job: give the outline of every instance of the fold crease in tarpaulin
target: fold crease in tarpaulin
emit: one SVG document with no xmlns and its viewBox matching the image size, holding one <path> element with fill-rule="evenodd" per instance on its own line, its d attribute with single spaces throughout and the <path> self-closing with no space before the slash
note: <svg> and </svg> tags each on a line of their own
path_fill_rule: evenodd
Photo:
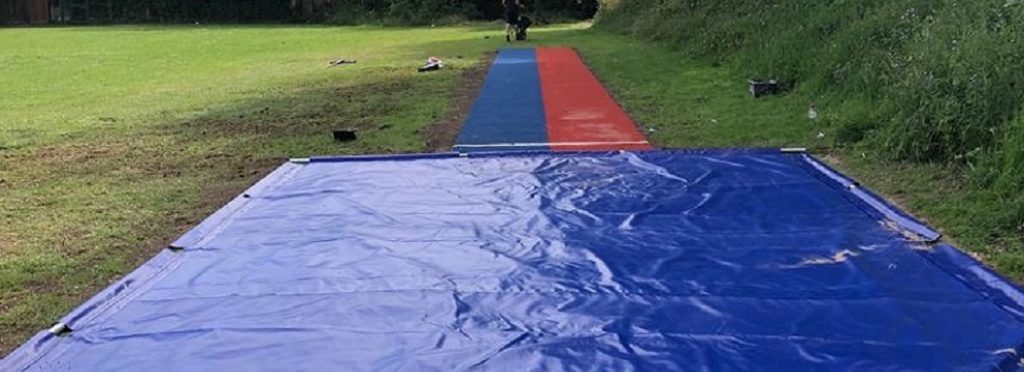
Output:
<svg viewBox="0 0 1024 372">
<path fill-rule="evenodd" d="M 0 362 L 1 370 L 124 370 L 331 369 L 343 365 L 352 370 L 495 369 L 684 369 L 690 367 L 799 370 L 811 368 L 966 369 L 1017 369 L 1024 337 L 1024 296 L 1019 288 L 951 246 L 931 241 L 934 231 L 809 156 L 769 150 L 692 150 L 621 153 L 525 153 L 323 158 L 285 164 L 172 244 L 181 250 L 163 252 L 62 319 L 72 332 L 59 337 L 43 331 Z"/>
</svg>

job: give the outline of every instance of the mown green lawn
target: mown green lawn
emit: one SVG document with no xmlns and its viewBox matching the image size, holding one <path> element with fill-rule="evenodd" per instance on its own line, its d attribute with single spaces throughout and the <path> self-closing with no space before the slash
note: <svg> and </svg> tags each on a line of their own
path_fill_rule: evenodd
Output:
<svg viewBox="0 0 1024 372">
<path fill-rule="evenodd" d="M 459 27 L 413 28 L 251 26 L 138 26 L 67 28 L 0 29 L 0 351 L 7 351 L 146 259 L 289 156 L 430 151 L 439 147 L 428 138 L 434 126 L 457 119 L 456 92 L 467 76 L 477 76 L 488 52 L 505 45 L 498 25 L 482 24 Z M 1019 242 L 992 243 L 978 237 L 985 233 L 956 217 L 976 205 L 963 203 L 955 172 L 936 166 L 881 163 L 853 148 L 832 148 L 830 127 L 805 118 L 810 98 L 795 94 L 758 100 L 748 98 L 744 79 L 728 68 L 695 61 L 662 46 L 646 44 L 577 24 L 534 30 L 535 43 L 576 46 L 629 112 L 664 147 L 761 146 L 802 146 L 811 148 L 942 228 L 1012 277 L 1021 281 L 1024 268 Z M 441 72 L 420 74 L 414 68 L 432 54 L 444 58 L 451 68 Z M 342 144 L 331 141 L 331 128 L 358 128 L 360 140 Z M 327 61 L 334 58 L 357 59 L 358 64 L 327 68 Z"/>
</svg>

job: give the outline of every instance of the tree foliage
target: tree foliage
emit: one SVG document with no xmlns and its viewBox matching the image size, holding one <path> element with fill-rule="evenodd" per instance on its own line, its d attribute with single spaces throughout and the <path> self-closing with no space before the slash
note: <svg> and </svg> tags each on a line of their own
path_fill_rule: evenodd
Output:
<svg viewBox="0 0 1024 372">
<path fill-rule="evenodd" d="M 338 23 L 360 23 L 429 24 L 457 20 L 487 20 L 501 18 L 503 10 L 501 0 L 87 0 L 52 0 L 57 16 L 63 15 L 64 20 L 76 23 L 131 22 L 166 22 L 171 23 L 216 22 L 301 21 L 317 21 L 331 19 Z M 597 0 L 524 0 L 526 10 L 543 21 L 550 19 L 588 19 L 597 12 Z"/>
<path fill-rule="evenodd" d="M 377 22 L 404 24 L 432 24 L 463 20 L 489 20 L 501 18 L 504 10 L 501 0 L 335 0 L 339 2 L 334 11 L 335 20 L 340 23 L 354 23 Z M 541 23 L 562 19 L 589 19 L 597 13 L 598 4 L 596 0 L 523 0 L 524 10 Z"/>
</svg>

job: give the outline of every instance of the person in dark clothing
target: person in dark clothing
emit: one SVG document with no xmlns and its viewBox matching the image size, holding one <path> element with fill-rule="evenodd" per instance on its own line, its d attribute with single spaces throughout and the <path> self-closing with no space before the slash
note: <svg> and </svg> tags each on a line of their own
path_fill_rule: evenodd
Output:
<svg viewBox="0 0 1024 372">
<path fill-rule="evenodd" d="M 520 0 L 503 0 L 503 3 L 505 10 L 504 16 L 506 24 L 506 41 L 510 43 L 513 39 L 520 21 L 521 11 L 521 5 Z"/>
<path fill-rule="evenodd" d="M 518 41 L 525 41 L 529 38 L 527 32 L 529 27 L 533 24 L 531 19 L 524 15 L 520 15 L 519 23 L 516 28 L 516 32 L 515 39 Z"/>
</svg>

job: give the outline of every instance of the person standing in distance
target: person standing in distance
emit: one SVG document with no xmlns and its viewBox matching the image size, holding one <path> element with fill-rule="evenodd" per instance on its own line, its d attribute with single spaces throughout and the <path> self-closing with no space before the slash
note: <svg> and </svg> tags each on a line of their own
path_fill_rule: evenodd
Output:
<svg viewBox="0 0 1024 372">
<path fill-rule="evenodd" d="M 512 42 L 520 20 L 521 10 L 521 5 L 520 0 L 503 0 L 503 3 L 505 11 L 504 16 L 506 24 L 506 42 Z"/>
</svg>

